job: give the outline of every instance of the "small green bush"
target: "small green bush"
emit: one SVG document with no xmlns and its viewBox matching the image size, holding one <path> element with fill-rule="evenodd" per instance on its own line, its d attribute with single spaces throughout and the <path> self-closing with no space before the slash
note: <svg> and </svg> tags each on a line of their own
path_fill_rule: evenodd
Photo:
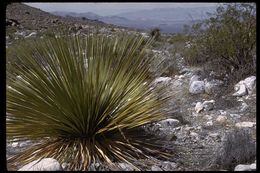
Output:
<svg viewBox="0 0 260 173">
<path fill-rule="evenodd" d="M 215 157 L 214 157 L 212 166 L 218 167 L 222 169 L 227 169 L 233 171 L 236 165 L 241 164 L 251 164 L 256 158 L 256 145 L 253 140 L 251 134 L 248 130 L 240 129 L 235 129 L 227 134 L 224 139 L 222 145 L 217 149 Z"/>
<path fill-rule="evenodd" d="M 154 28 L 150 31 L 150 35 L 152 38 L 153 36 L 155 40 L 159 40 L 159 38 L 161 34 L 160 33 L 160 29 L 158 28 Z"/>
<path fill-rule="evenodd" d="M 240 78 L 246 77 L 246 75 L 255 73 L 256 35 L 256 7 L 254 3 L 230 3 L 218 7 L 215 13 L 209 14 L 210 18 L 194 25 L 192 27 L 190 42 L 191 46 L 186 48 L 183 53 L 187 63 L 191 65 L 202 65 L 206 63 L 206 66 L 211 69 L 230 74 L 238 72 Z"/>
</svg>

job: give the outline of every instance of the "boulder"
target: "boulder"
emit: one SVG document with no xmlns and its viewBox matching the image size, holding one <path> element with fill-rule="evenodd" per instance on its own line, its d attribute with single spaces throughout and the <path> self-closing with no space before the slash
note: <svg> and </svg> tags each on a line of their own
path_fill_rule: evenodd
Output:
<svg viewBox="0 0 260 173">
<path fill-rule="evenodd" d="M 28 35 L 24 37 L 26 38 L 33 37 L 34 37 L 38 34 L 35 32 L 33 32 Z"/>
<path fill-rule="evenodd" d="M 56 160 L 52 158 L 45 158 L 41 160 L 36 160 L 24 166 L 17 171 L 61 171 L 63 170 L 59 162 Z"/>
<path fill-rule="evenodd" d="M 179 125 L 180 124 L 179 120 L 170 118 L 168 119 L 166 119 L 159 122 L 160 125 L 161 123 L 161 126 L 165 128 L 170 128 L 168 127 L 173 128 Z"/>
<path fill-rule="evenodd" d="M 256 77 L 255 76 L 251 76 L 247 78 L 244 80 L 244 83 L 246 87 L 249 94 L 251 94 L 256 87 Z"/>
<path fill-rule="evenodd" d="M 222 115 L 220 115 L 216 118 L 216 122 L 218 122 L 220 124 L 225 124 L 227 121 L 227 117 Z"/>
<path fill-rule="evenodd" d="M 151 169 L 153 171 L 163 171 L 161 168 L 155 165 L 153 165 Z"/>
<path fill-rule="evenodd" d="M 213 126 L 213 121 L 211 120 L 207 122 L 206 121 L 206 126 Z"/>
<path fill-rule="evenodd" d="M 118 163 L 118 166 L 124 171 L 134 171 L 134 170 L 129 164 L 123 163 Z"/>
<path fill-rule="evenodd" d="M 172 170 L 176 169 L 177 165 L 176 163 L 167 161 L 164 161 L 162 164 L 162 169 L 165 171 L 174 171 Z"/>
<path fill-rule="evenodd" d="M 219 110 L 220 114 L 222 115 L 226 115 L 227 113 L 227 112 L 223 110 Z"/>
<path fill-rule="evenodd" d="M 192 94 L 197 94 L 204 93 L 205 89 L 205 86 L 204 81 L 193 81 L 190 86 L 189 88 L 189 92 Z"/>
<path fill-rule="evenodd" d="M 236 166 L 234 170 L 235 171 L 250 171 L 251 170 L 250 165 L 249 165 L 240 164 Z"/>
<path fill-rule="evenodd" d="M 14 34 L 21 37 L 25 37 L 28 33 L 27 31 L 20 31 L 22 32 L 16 31 Z"/>
<path fill-rule="evenodd" d="M 186 77 L 184 75 L 180 75 L 179 77 L 178 75 L 178 79 L 184 79 Z"/>
<path fill-rule="evenodd" d="M 153 83 L 157 84 L 160 83 L 167 83 L 172 79 L 169 77 L 159 77 L 155 79 Z"/>
<path fill-rule="evenodd" d="M 14 148 L 19 146 L 19 143 L 17 142 L 13 142 L 11 146 Z"/>
<path fill-rule="evenodd" d="M 191 85 L 192 82 L 196 81 L 200 81 L 201 79 L 201 77 L 197 75 L 193 75 L 190 79 L 189 85 Z"/>
<path fill-rule="evenodd" d="M 147 33 L 141 33 L 142 36 L 146 38 L 149 38 L 149 34 Z"/>
<path fill-rule="evenodd" d="M 19 147 L 24 147 L 28 145 L 30 143 L 26 141 L 23 142 L 22 141 L 19 145 Z"/>
<path fill-rule="evenodd" d="M 251 76 L 247 78 L 243 80 L 242 80 L 235 85 L 234 88 L 236 92 L 236 93 L 233 94 L 233 96 L 243 96 L 247 94 L 252 94 L 252 93 L 256 88 L 256 78 L 255 76 Z"/>
<path fill-rule="evenodd" d="M 238 114 L 230 114 L 230 117 L 235 118 L 239 118 L 242 117 Z"/>
<path fill-rule="evenodd" d="M 207 111 L 209 111 L 213 109 L 214 107 L 215 101 L 213 100 L 209 100 L 211 101 L 204 101 L 203 103 L 199 102 L 198 101 L 195 107 L 196 114 L 197 113 L 199 113 L 204 110 Z"/>
<path fill-rule="evenodd" d="M 244 112 L 245 111 L 249 108 L 248 104 L 247 104 L 244 102 L 242 103 L 240 109 L 241 107 L 240 112 Z"/>
<path fill-rule="evenodd" d="M 236 127 L 241 128 L 245 128 L 249 127 L 250 128 L 255 126 L 257 124 L 254 122 L 247 122 L 243 121 L 245 122 L 240 122 L 235 124 Z"/>
<path fill-rule="evenodd" d="M 196 113 L 201 113 L 199 112 L 203 111 L 204 108 L 202 103 L 201 102 L 197 102 L 196 107 L 195 105 L 195 109 Z"/>
<path fill-rule="evenodd" d="M 254 163 L 250 165 L 250 169 L 252 170 L 256 170 L 256 163 Z"/>
<path fill-rule="evenodd" d="M 204 110 L 209 111 L 213 109 L 215 104 L 215 101 L 213 100 L 208 100 L 210 101 L 205 101 L 201 104 L 203 104 Z"/>
<path fill-rule="evenodd" d="M 247 90 L 245 84 L 241 83 L 240 84 L 236 84 L 235 86 L 235 90 L 236 92 L 232 95 L 238 97 L 239 97 L 247 95 Z"/>
</svg>

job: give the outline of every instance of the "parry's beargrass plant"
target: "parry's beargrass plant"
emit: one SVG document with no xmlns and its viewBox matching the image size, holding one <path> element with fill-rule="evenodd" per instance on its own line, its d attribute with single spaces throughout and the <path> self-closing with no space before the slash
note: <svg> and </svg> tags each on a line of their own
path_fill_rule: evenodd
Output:
<svg viewBox="0 0 260 173">
<path fill-rule="evenodd" d="M 8 160 L 13 164 L 26 164 L 34 160 L 50 157 L 57 159 L 60 163 L 69 162 L 68 170 L 87 170 L 90 164 L 99 161 L 104 162 L 109 166 L 113 167 L 115 162 L 127 162 L 137 170 L 141 169 L 135 164 L 134 159 L 145 159 L 152 155 L 168 157 L 166 153 L 162 151 L 146 133 L 140 131 L 140 127 L 148 123 L 164 119 L 164 114 L 162 106 L 167 97 L 158 95 L 149 78 L 149 58 L 144 58 L 144 49 L 151 44 L 152 40 L 148 41 L 146 45 L 142 45 L 144 39 L 142 37 L 122 36 L 110 37 L 93 35 L 84 37 L 80 36 L 65 36 L 31 41 L 13 49 L 7 50 L 7 57 L 9 52 L 15 55 L 16 61 L 12 65 L 12 72 L 8 73 L 7 100 L 7 139 L 12 140 L 40 140 L 42 141 Z"/>
</svg>

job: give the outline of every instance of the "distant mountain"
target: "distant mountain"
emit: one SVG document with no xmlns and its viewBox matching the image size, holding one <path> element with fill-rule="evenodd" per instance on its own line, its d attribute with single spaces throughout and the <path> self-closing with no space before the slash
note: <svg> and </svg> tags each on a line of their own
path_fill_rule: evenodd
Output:
<svg viewBox="0 0 260 173">
<path fill-rule="evenodd" d="M 197 7 L 195 8 L 158 8 L 146 10 L 142 10 L 133 12 L 121 13 L 116 16 L 119 16 L 124 17 L 128 19 L 135 20 L 151 20 L 170 21 L 180 21 L 189 20 L 187 21 L 194 20 L 201 20 L 207 18 L 207 12 L 211 12 L 215 11 L 216 7 Z"/>
<path fill-rule="evenodd" d="M 91 12 L 82 13 L 68 12 L 56 11 L 51 13 L 58 16 L 62 16 L 64 17 L 68 16 L 79 17 L 84 17 L 91 20 L 97 20 L 103 17 Z"/>
<path fill-rule="evenodd" d="M 121 13 L 116 15 L 110 16 L 100 16 L 94 13 L 90 12 L 83 13 L 61 12 L 53 12 L 53 14 L 61 16 L 67 16 L 80 17 L 80 18 L 84 17 L 88 19 L 97 20 L 109 24 L 140 29 L 151 29 L 157 27 L 163 32 L 167 33 L 182 32 L 184 24 L 191 25 L 199 21 L 208 18 L 207 13 L 215 11 L 216 7 L 198 7 L 194 8 L 158 8 L 146 10 L 137 11 L 133 12 Z"/>
<path fill-rule="evenodd" d="M 60 16 L 54 15 L 36 8 L 20 3 L 11 3 L 7 5 L 6 12 L 6 20 L 13 21 L 19 25 L 21 25 L 27 29 L 45 29 L 62 25 L 74 26 L 72 25 L 77 24 L 92 25 L 94 26 L 98 25 L 103 26 L 108 26 L 102 22 L 93 20 L 87 20 L 89 19 L 83 20 L 75 17 L 65 18 Z"/>
<path fill-rule="evenodd" d="M 100 18 L 99 21 L 103 21 L 102 22 L 116 25 L 128 27 L 141 29 L 145 29 L 149 28 L 149 27 L 151 24 L 152 23 L 147 21 L 145 22 L 138 20 L 130 20 L 126 18 L 117 16 L 108 16 L 106 17 Z"/>
</svg>

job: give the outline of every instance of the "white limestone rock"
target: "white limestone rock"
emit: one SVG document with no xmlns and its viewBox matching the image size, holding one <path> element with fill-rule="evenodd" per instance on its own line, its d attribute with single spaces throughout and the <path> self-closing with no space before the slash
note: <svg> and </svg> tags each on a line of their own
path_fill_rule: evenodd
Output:
<svg viewBox="0 0 260 173">
<path fill-rule="evenodd" d="M 161 124 L 162 127 L 165 128 L 173 128 L 179 125 L 180 124 L 179 120 L 170 118 L 163 120 L 158 123 Z"/>
<path fill-rule="evenodd" d="M 211 120 L 207 122 L 206 121 L 206 126 L 213 126 L 213 121 Z"/>
<path fill-rule="evenodd" d="M 203 104 L 204 110 L 209 111 L 213 109 L 215 104 L 215 100 L 211 100 L 207 101 L 204 101 Z"/>
<path fill-rule="evenodd" d="M 218 122 L 220 124 L 225 124 L 227 121 L 227 117 L 222 115 L 220 115 L 216 118 L 216 122 Z"/>
<path fill-rule="evenodd" d="M 249 107 L 249 105 L 244 102 L 243 101 L 240 108 L 240 112 L 242 112 L 246 111 Z"/>
<path fill-rule="evenodd" d="M 256 87 L 256 76 L 251 76 L 249 77 L 245 79 L 244 78 L 244 83 L 246 86 L 248 93 L 251 94 Z"/>
<path fill-rule="evenodd" d="M 250 171 L 251 170 L 250 165 L 249 165 L 240 164 L 236 166 L 234 170 L 235 171 Z"/>
<path fill-rule="evenodd" d="M 17 171 L 61 171 L 63 170 L 59 162 L 56 160 L 52 158 L 45 158 L 41 160 L 36 160 L 24 166 Z"/>
<path fill-rule="evenodd" d="M 242 80 L 235 85 L 234 88 L 236 92 L 236 93 L 233 94 L 233 96 L 239 96 L 237 97 L 243 96 L 248 94 L 252 94 L 252 93 L 256 88 L 256 78 L 255 76 L 251 76 L 247 78 L 243 80 Z"/>
<path fill-rule="evenodd" d="M 162 169 L 165 171 L 174 171 L 172 170 L 176 169 L 177 165 L 176 163 L 167 161 L 164 161 L 162 164 Z"/>
<path fill-rule="evenodd" d="M 153 171 L 163 171 L 161 168 L 155 165 L 153 165 L 151 169 Z"/>
<path fill-rule="evenodd" d="M 208 111 L 212 110 L 214 108 L 215 102 L 214 100 L 211 100 L 207 101 L 202 102 L 204 103 L 198 102 L 197 102 L 194 109 L 195 109 L 196 113 L 199 113 L 203 111 L 203 110 Z"/>
<path fill-rule="evenodd" d="M 235 85 L 235 90 L 236 92 L 232 95 L 238 97 L 245 96 L 247 94 L 247 90 L 245 84 L 241 83 L 243 84 L 239 84 Z"/>
<path fill-rule="evenodd" d="M 250 169 L 252 170 L 256 170 L 256 163 L 254 163 L 250 165 Z"/>
<path fill-rule="evenodd" d="M 205 86 L 204 81 L 193 81 L 190 86 L 189 88 L 189 92 L 192 94 L 199 94 L 204 93 L 205 89 Z"/>
<path fill-rule="evenodd" d="M 35 32 L 30 33 L 29 35 L 25 36 L 25 38 L 34 37 L 35 37 L 37 33 Z"/>
<path fill-rule="evenodd" d="M 123 163 L 118 163 L 119 167 L 124 171 L 134 171 L 134 170 L 129 164 Z"/>
<path fill-rule="evenodd" d="M 197 75 L 193 75 L 190 79 L 189 85 L 191 85 L 192 82 L 196 81 L 200 81 L 201 79 L 201 77 Z"/>
<path fill-rule="evenodd" d="M 159 77 L 155 79 L 153 83 L 157 84 L 160 83 L 167 83 L 172 79 L 169 77 Z"/>
<path fill-rule="evenodd" d="M 196 113 L 201 113 L 199 112 L 203 111 L 204 107 L 202 103 L 201 102 L 197 102 L 195 108 Z"/>
<path fill-rule="evenodd" d="M 17 142 L 13 142 L 11 146 L 14 148 L 19 146 L 19 143 Z"/>
<path fill-rule="evenodd" d="M 251 128 L 255 126 L 257 124 L 255 122 L 251 122 L 247 121 L 249 122 L 243 121 L 245 122 L 240 122 L 235 124 L 236 127 L 241 128 Z"/>
</svg>

